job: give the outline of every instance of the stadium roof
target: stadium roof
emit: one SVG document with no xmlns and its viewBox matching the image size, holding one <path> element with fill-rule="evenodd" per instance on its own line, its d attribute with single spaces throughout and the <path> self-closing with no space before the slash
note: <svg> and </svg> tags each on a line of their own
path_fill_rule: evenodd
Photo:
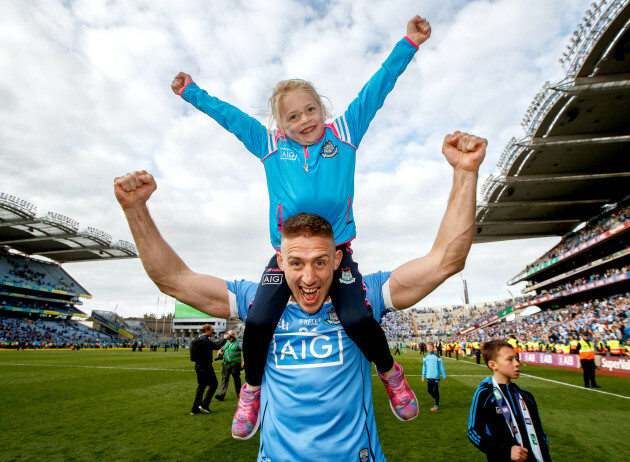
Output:
<svg viewBox="0 0 630 462">
<path fill-rule="evenodd" d="M 36 217 L 36 207 L 28 202 L 7 194 L 0 193 L 0 245 L 16 250 L 24 254 L 42 256 L 59 263 L 132 258 L 138 258 L 135 245 L 125 241 L 112 242 L 112 237 L 106 233 L 97 229 L 89 227 L 80 232 L 78 222 L 59 214 L 49 212 L 43 217 Z"/>
<path fill-rule="evenodd" d="M 601 212 L 603 205 L 617 202 L 630 195 L 630 53 L 630 0 L 603 0 L 597 4 L 593 3 L 575 32 L 561 60 L 567 76 L 557 84 L 546 83 L 534 99 L 524 117 L 522 125 L 526 133 L 522 139 L 511 138 L 497 165 L 500 172 L 489 177 L 481 190 L 482 200 L 477 207 L 475 243 L 547 236 L 563 236 L 585 221 Z"/>
</svg>

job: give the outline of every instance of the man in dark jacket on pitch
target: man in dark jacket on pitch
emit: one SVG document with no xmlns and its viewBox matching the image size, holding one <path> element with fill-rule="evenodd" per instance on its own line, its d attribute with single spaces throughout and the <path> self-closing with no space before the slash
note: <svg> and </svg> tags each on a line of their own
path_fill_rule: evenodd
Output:
<svg viewBox="0 0 630 462">
<path fill-rule="evenodd" d="M 226 342 L 225 337 L 222 341 L 216 342 L 210 339 L 213 332 L 213 328 L 211 324 L 205 324 L 201 330 L 201 335 L 192 342 L 190 348 L 190 359 L 195 362 L 195 369 L 197 376 L 198 387 L 197 388 L 194 402 L 192 407 L 191 414 L 197 414 L 202 412 L 208 414 L 213 413 L 209 409 L 210 402 L 218 386 L 218 382 L 213 367 L 213 350 L 219 350 Z M 204 399 L 204 389 L 208 388 Z"/>
</svg>

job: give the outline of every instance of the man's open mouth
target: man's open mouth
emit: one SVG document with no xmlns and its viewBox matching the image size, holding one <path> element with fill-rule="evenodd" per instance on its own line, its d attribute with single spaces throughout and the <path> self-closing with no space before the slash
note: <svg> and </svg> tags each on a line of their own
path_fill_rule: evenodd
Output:
<svg viewBox="0 0 630 462">
<path fill-rule="evenodd" d="M 319 287 L 311 288 L 300 287 L 300 292 L 303 302 L 307 305 L 311 305 L 315 304 L 318 300 L 319 296 Z"/>
</svg>

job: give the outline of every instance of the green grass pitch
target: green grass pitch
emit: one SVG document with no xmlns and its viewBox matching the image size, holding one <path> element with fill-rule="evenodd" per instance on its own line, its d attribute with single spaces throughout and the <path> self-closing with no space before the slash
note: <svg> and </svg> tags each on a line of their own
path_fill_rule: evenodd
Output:
<svg viewBox="0 0 630 462">
<path fill-rule="evenodd" d="M 244 442 L 231 439 L 230 426 L 236 403 L 232 383 L 224 402 L 212 401 L 213 415 L 189 415 L 196 385 L 195 375 L 186 350 L 164 352 L 98 351 L 52 351 L 0 351 L 0 461 L 190 461 L 194 460 L 253 461 L 257 456 L 258 436 Z M 602 392 L 581 388 L 581 372 L 529 366 L 522 367 L 522 376 L 516 383 L 532 392 L 537 400 L 545 430 L 549 438 L 552 458 L 556 461 L 618 461 L 628 458 L 630 427 L 630 379 L 597 376 Z M 389 461 L 484 461 L 486 457 L 467 440 L 466 430 L 471 399 L 477 385 L 490 371 L 469 360 L 444 359 L 449 381 L 441 384 L 440 412 L 429 412 L 432 402 L 421 379 L 421 356 L 416 352 L 409 351 L 396 359 L 403 365 L 408 378 L 420 401 L 420 416 L 412 422 L 400 422 L 391 414 L 385 391 L 379 379 L 374 377 L 374 403 L 381 444 Z"/>
</svg>

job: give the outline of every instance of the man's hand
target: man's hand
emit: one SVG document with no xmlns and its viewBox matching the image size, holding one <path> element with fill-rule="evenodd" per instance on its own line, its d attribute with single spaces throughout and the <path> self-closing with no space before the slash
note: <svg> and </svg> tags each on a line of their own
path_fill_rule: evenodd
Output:
<svg viewBox="0 0 630 462">
<path fill-rule="evenodd" d="M 408 22 L 407 29 L 407 37 L 413 41 L 418 47 L 427 40 L 428 40 L 431 34 L 431 26 L 427 20 L 419 16 L 415 16 Z"/>
<path fill-rule="evenodd" d="M 173 91 L 176 95 L 181 96 L 181 93 L 185 86 L 194 81 L 190 75 L 183 72 L 179 72 L 175 77 L 171 83 L 171 87 Z"/>
<path fill-rule="evenodd" d="M 443 144 L 442 151 L 450 165 L 456 169 L 461 169 L 474 172 L 477 172 L 485 156 L 486 147 L 488 143 L 486 139 L 457 131 L 450 135 L 446 135 Z"/>
<path fill-rule="evenodd" d="M 157 188 L 157 185 L 152 175 L 143 170 L 128 173 L 124 176 L 114 178 L 114 184 L 115 196 L 123 209 L 126 209 L 144 205 Z"/>
<path fill-rule="evenodd" d="M 518 445 L 516 445 L 511 447 L 511 460 L 514 461 L 519 461 L 523 462 L 526 461 L 528 453 L 528 449 L 525 448 Z"/>
</svg>

